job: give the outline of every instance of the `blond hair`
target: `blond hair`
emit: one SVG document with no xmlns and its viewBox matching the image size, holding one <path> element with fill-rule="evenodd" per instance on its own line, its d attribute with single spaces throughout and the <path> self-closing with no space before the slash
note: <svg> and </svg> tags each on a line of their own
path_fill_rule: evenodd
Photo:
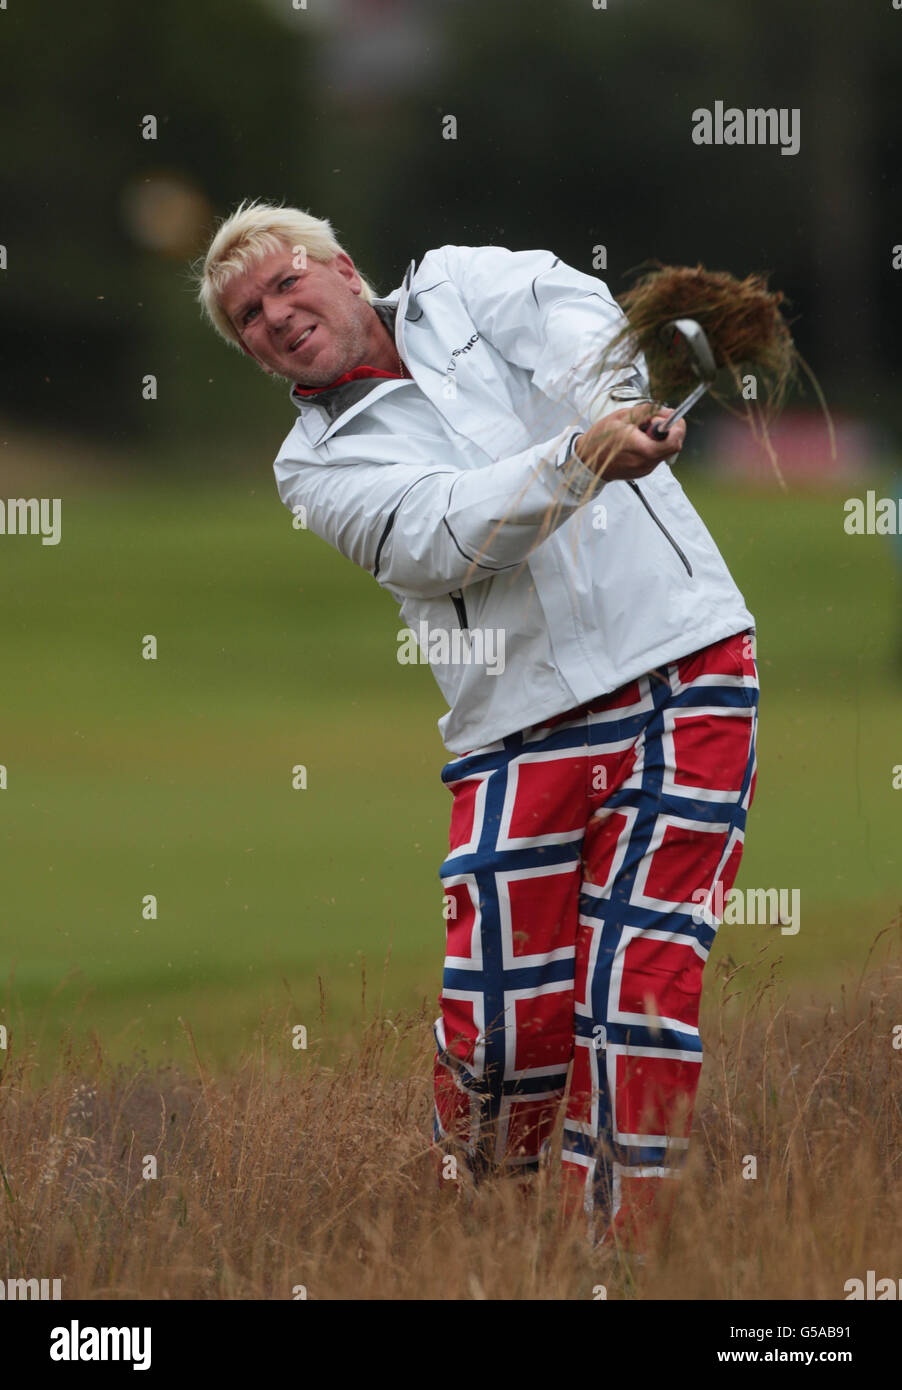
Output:
<svg viewBox="0 0 902 1390">
<path fill-rule="evenodd" d="M 243 203 L 221 223 L 210 244 L 198 273 L 198 300 L 212 325 L 226 341 L 236 346 L 240 345 L 239 337 L 221 305 L 221 295 L 228 284 L 268 255 L 284 249 L 303 248 L 308 258 L 320 262 L 330 261 L 344 249 L 336 239 L 331 223 L 295 208 L 255 201 Z M 371 304 L 376 295 L 370 284 L 361 276 L 361 299 Z"/>
</svg>

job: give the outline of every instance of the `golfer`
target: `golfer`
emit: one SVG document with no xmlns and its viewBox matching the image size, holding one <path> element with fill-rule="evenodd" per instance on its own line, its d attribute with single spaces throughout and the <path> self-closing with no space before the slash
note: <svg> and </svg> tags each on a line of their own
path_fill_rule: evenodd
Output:
<svg viewBox="0 0 902 1390">
<path fill-rule="evenodd" d="M 595 1239 L 640 1241 L 683 1161 L 703 1056 L 698 1024 L 703 969 L 719 922 L 707 906 L 719 883 L 728 894 L 738 869 L 754 786 L 758 685 L 753 649 L 754 621 L 708 532 L 671 471 L 686 431 L 682 419 L 658 442 L 638 425 L 673 413 L 648 403 L 644 361 L 599 375 L 598 362 L 624 318 L 605 284 L 546 251 L 445 245 L 410 262 L 400 287 L 378 298 L 324 221 L 290 207 L 244 204 L 218 228 L 200 270 L 200 303 L 217 331 L 269 373 L 288 380 L 295 419 L 273 465 L 280 498 L 315 533 L 371 574 L 397 601 L 405 628 L 428 637 L 429 659 L 448 708 L 438 725 L 451 758 L 441 773 L 452 800 L 449 852 L 441 867 L 447 947 L 436 1039 L 433 1140 L 437 1152 L 458 1151 L 476 1177 L 499 1168 L 534 1169 L 546 1151 L 563 1096 L 564 1211 L 585 1211 Z"/>
</svg>

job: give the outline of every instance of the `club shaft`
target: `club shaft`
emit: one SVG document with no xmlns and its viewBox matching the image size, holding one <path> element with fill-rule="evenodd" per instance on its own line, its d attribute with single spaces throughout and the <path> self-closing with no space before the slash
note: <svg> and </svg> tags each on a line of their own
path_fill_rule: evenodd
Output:
<svg viewBox="0 0 902 1390">
<path fill-rule="evenodd" d="M 656 423 L 652 429 L 653 438 L 660 439 L 667 437 L 670 426 L 685 416 L 690 409 L 699 401 L 709 388 L 709 383 L 703 381 L 686 397 L 665 422 Z"/>
</svg>

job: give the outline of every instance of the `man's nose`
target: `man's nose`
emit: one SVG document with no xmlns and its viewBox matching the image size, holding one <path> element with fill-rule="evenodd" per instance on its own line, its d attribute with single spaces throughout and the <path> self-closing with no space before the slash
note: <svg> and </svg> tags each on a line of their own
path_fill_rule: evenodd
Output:
<svg viewBox="0 0 902 1390">
<path fill-rule="evenodd" d="M 290 321 L 293 311 L 291 306 L 285 302 L 284 298 L 264 296 L 262 303 L 263 314 L 268 327 L 274 330 L 280 330 Z"/>
</svg>

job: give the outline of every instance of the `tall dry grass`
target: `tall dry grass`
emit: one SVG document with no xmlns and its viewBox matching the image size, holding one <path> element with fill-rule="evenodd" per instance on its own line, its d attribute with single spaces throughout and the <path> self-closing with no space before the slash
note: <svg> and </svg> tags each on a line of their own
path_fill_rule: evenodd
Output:
<svg viewBox="0 0 902 1390">
<path fill-rule="evenodd" d="M 170 1068 L 110 1067 L 98 1043 L 62 1043 L 53 1079 L 39 1082 L 37 1062 L 12 1036 L 0 1087 L 0 1277 L 61 1277 L 64 1298 L 290 1299 L 302 1285 L 310 1299 L 593 1299 L 603 1284 L 609 1298 L 841 1299 L 849 1277 L 902 1277 L 902 1052 L 893 1046 L 893 1028 L 902 1022 L 902 967 L 887 962 L 822 1006 L 778 1001 L 769 984 L 743 987 L 744 972 L 725 961 L 709 980 L 703 1029 L 706 1055 L 690 1154 L 669 1234 L 639 1267 L 613 1250 L 591 1251 L 580 1228 L 562 1229 L 557 1218 L 557 1163 L 525 1185 L 500 1178 L 461 1193 L 439 1182 L 427 1149 L 431 1100 L 429 1015 L 371 1019 L 343 1060 L 327 1066 L 320 1044 L 295 1052 L 287 1022 L 270 1023 L 230 1075 L 211 1075 L 198 1054 L 193 1075 Z M 146 1154 L 157 1158 L 158 1177 L 142 1177 Z M 757 1178 L 742 1178 L 749 1154 L 757 1159 Z"/>
</svg>

